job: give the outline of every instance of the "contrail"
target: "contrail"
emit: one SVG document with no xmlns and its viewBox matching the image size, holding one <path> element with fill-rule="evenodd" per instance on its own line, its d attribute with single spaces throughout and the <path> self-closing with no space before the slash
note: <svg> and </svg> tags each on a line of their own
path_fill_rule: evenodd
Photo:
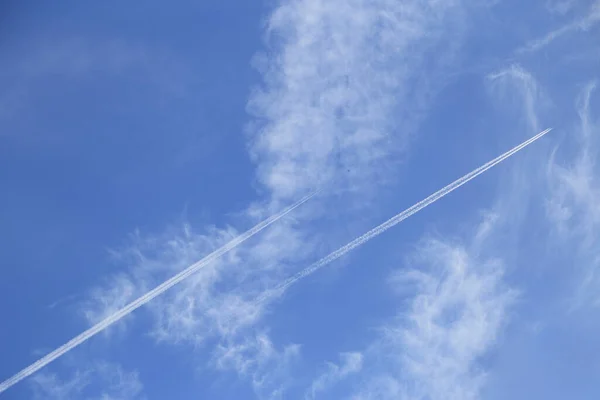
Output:
<svg viewBox="0 0 600 400">
<path fill-rule="evenodd" d="M 303 198 L 288 208 L 260 223 L 204 258 L 132 302 L 123 308 L 74 338 L 68 342 L 0 384 L 0 393 L 5 391 L 23 379 L 37 371 L 64 354 L 164 292 L 232 249 L 303 204 L 319 192 L 315 192 Z M 549 128 L 455 181 L 393 217 L 289 278 L 273 289 L 256 299 L 256 303 L 262 302 L 269 298 L 282 293 L 295 283 L 304 278 L 382 233 L 458 188 L 494 166 L 505 160 L 551 131 L 552 128 Z"/>
<path fill-rule="evenodd" d="M 326 256 L 303 270 L 292 276 L 274 288 L 266 292 L 255 300 L 255 303 L 261 303 L 269 298 L 281 295 L 285 290 L 298 281 L 308 276 L 354 249 L 386 231 L 436 201 L 508 158 L 540 138 L 552 130 L 552 127 L 539 133 L 533 137 L 501 155 L 476 169 L 460 178 L 412 206 L 389 219 L 383 223 Z"/>
<path fill-rule="evenodd" d="M 106 318 L 24 369 L 0 384 L 0 393 L 5 391 L 22 380 L 40 369 L 121 319 L 143 305 L 160 295 L 173 286 L 179 283 L 205 266 L 239 245 L 251 237 L 275 222 L 309 200 L 320 191 L 316 191 L 280 212 L 263 221 L 205 257 L 127 305 L 123 308 Z"/>
</svg>

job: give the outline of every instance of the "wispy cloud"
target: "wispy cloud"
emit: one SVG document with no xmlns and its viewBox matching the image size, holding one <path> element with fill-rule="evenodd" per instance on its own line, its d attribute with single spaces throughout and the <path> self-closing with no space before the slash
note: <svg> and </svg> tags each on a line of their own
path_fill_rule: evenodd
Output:
<svg viewBox="0 0 600 400">
<path fill-rule="evenodd" d="M 435 94 L 446 83 L 446 73 L 458 55 L 469 6 L 458 0 L 292 0 L 278 2 L 265 24 L 268 49 L 254 60 L 265 82 L 252 93 L 247 108 L 254 118 L 247 128 L 250 153 L 256 166 L 261 201 L 249 205 L 237 217 L 233 224 L 250 226 L 316 187 L 326 187 L 323 195 L 296 214 L 261 233 L 198 266 L 197 261 L 239 237 L 241 231 L 230 226 L 193 228 L 189 226 L 154 237 L 139 234 L 129 248 L 114 253 L 129 269 L 107 280 L 107 284 L 90 292 L 90 301 L 82 305 L 84 318 L 92 324 L 117 314 L 93 335 L 148 301 L 152 337 L 159 343 L 207 350 L 210 343 L 210 366 L 219 371 L 233 371 L 248 382 L 260 398 L 286 398 L 288 389 L 296 384 L 295 367 L 302 359 L 300 345 L 281 338 L 269 326 L 275 295 L 445 195 L 519 150 L 495 159 L 295 275 L 301 265 L 309 265 L 337 242 L 335 221 L 363 216 L 363 212 L 395 177 L 405 149 Z M 356 353 L 341 353 L 339 364 L 329 363 L 303 395 L 313 399 L 343 380 L 360 375 L 354 388 L 354 399 L 478 399 L 487 378 L 483 359 L 494 347 L 518 293 L 505 283 L 507 249 L 500 247 L 496 234 L 508 214 L 525 210 L 524 203 L 512 202 L 515 207 L 488 214 L 469 239 L 423 239 L 415 254 L 389 280 L 398 293 L 393 318 L 384 323 L 377 340 Z M 600 233 L 600 185 L 597 180 L 595 131 L 599 125 L 591 107 L 595 85 L 590 83 L 577 101 L 579 150 L 574 157 L 564 157 L 558 150 L 548 169 L 547 217 L 556 229 L 559 246 L 577 250 L 581 283 L 575 304 L 600 304 L 600 254 L 597 250 Z M 92 380 L 108 375 L 105 396 L 136 398 L 141 393 L 138 376 L 113 367 L 94 365 L 62 381 L 55 375 L 41 374 L 33 377 L 42 398 L 67 398 L 86 394 Z M 495 93 L 519 112 L 532 132 L 543 128 L 539 110 L 548 103 L 546 90 L 523 65 L 515 65 L 487 76 Z M 47 71 L 63 70 L 76 75 L 96 68 L 104 54 L 115 55 L 111 46 L 70 59 L 71 49 L 40 55 Z M 533 53 L 572 33 L 594 29 L 600 19 L 600 3 L 596 1 L 589 14 L 527 45 L 520 51 Z M 115 56 L 105 67 L 112 72 L 149 62 L 143 52 L 119 53 L 119 45 Z M 147 289 L 180 272 L 179 278 L 146 297 Z M 33 79 L 39 74 L 36 61 L 22 66 Z M 551 3 L 557 12 L 565 14 L 574 2 Z M 120 310 L 140 295 L 142 300 L 122 314 Z M 12 113 L 0 97 L 0 113 Z M 18 380 L 44 366 L 37 363 Z M 177 282 L 178 289 L 158 295 Z M 499 202 L 514 195 L 502 193 Z M 317 223 L 317 217 L 326 217 L 327 223 Z"/>
<path fill-rule="evenodd" d="M 475 240 L 469 245 L 437 239 L 424 240 L 414 255 L 409 258 L 407 266 L 398 270 L 391 279 L 394 290 L 403 295 L 399 300 L 397 317 L 383 327 L 381 335 L 368 350 L 365 357 L 365 367 L 375 371 L 356 393 L 354 399 L 478 399 L 486 375 L 480 359 L 494 347 L 502 328 L 506 324 L 508 310 L 516 298 L 516 293 L 503 282 L 504 266 L 502 260 L 480 253 L 479 244 L 494 237 L 489 228 L 490 220 L 486 220 L 474 235 Z M 411 293 L 407 309 L 405 297 L 407 293 Z"/>
<path fill-rule="evenodd" d="M 589 59 L 581 60 L 566 69 L 545 63 L 554 62 L 541 53 L 523 57 L 521 65 L 510 67 L 490 77 L 493 98 L 519 118 L 506 118 L 498 122 L 509 130 L 518 128 L 524 119 L 529 126 L 551 119 L 557 126 L 557 135 L 547 142 L 548 147 L 540 146 L 537 155 L 545 155 L 544 163 L 539 162 L 540 157 L 521 158 L 522 163 L 514 163 L 510 176 L 504 177 L 496 199 L 495 213 L 508 232 L 487 241 L 486 253 L 502 256 L 507 283 L 518 286 L 521 297 L 511 310 L 511 326 L 495 356 L 484 359 L 493 377 L 485 394 L 491 398 L 524 397 L 565 397 L 576 387 L 583 387 L 580 393 L 584 393 L 586 379 L 580 371 L 593 370 L 592 363 L 583 362 L 572 384 L 559 383 L 548 390 L 548 381 L 560 380 L 563 370 L 559 372 L 548 366 L 569 362 L 558 348 L 583 349 L 594 348 L 598 327 L 590 322 L 595 320 L 598 288 L 598 208 L 597 153 L 598 119 L 594 76 L 597 70 Z M 574 51 L 584 53 L 593 51 L 593 34 L 579 35 L 582 41 L 564 41 Z M 541 379 L 529 377 L 515 380 L 515 376 L 539 367 Z M 523 365 L 517 372 L 512 368 Z M 520 216 L 514 219 L 515 209 Z M 565 79 L 558 79 L 557 71 Z M 511 385 L 518 389 L 505 389 Z"/>
<path fill-rule="evenodd" d="M 543 105 L 543 97 L 536 81 L 531 74 L 522 67 L 515 64 L 503 70 L 489 74 L 488 79 L 492 84 L 492 88 L 495 95 L 501 98 L 501 103 L 510 105 L 526 116 L 527 123 L 532 131 L 539 131 L 540 127 L 537 114 L 539 110 Z M 516 99 L 518 103 L 522 104 L 522 107 L 515 107 L 514 96 L 516 87 L 517 93 Z"/>
<path fill-rule="evenodd" d="M 363 354 L 356 352 L 352 352 L 348 353 L 341 353 L 339 364 L 328 362 L 326 369 L 319 377 L 314 380 L 305 395 L 305 399 L 315 399 L 320 393 L 325 391 L 340 381 L 345 379 L 350 375 L 355 374 L 361 371 L 363 362 Z"/>
<path fill-rule="evenodd" d="M 143 394 L 143 386 L 136 371 L 127 371 L 118 364 L 103 362 L 96 362 L 74 370 L 70 377 L 63 379 L 56 374 L 47 372 L 41 373 L 32 378 L 31 385 L 34 394 L 34 398 L 47 400 L 82 399 L 120 400 L 124 399 L 133 400 L 146 398 Z"/>
<path fill-rule="evenodd" d="M 94 289 L 90 294 L 90 299 L 81 308 L 83 315 L 90 325 L 95 325 L 124 307 L 130 302 L 136 298 L 140 288 L 125 274 L 120 274 L 112 277 L 107 285 L 109 289 L 105 290 L 98 288 Z"/>
<path fill-rule="evenodd" d="M 562 15 L 567 14 L 574 6 L 577 0 L 546 0 L 546 8 L 549 12 Z"/>
<path fill-rule="evenodd" d="M 517 52 L 521 53 L 538 51 L 546 47 L 556 40 L 564 36 L 578 31 L 583 32 L 590 30 L 600 21 L 600 2 L 596 0 L 591 6 L 585 16 L 577 18 L 577 19 L 555 30 L 548 33 L 543 37 L 529 42 L 525 46 L 520 48 Z M 574 2 L 564 2 L 568 6 Z"/>
<path fill-rule="evenodd" d="M 374 198 L 378 184 L 390 179 L 397 166 L 397 156 L 405 147 L 417 121 L 424 115 L 428 102 L 443 83 L 443 73 L 450 64 L 460 43 L 460 1 L 434 2 L 413 1 L 401 4 L 387 0 L 322 2 L 311 0 L 282 2 L 274 10 L 267 22 L 269 52 L 256 57 L 255 64 L 263 74 L 264 84 L 256 89 L 249 100 L 248 110 L 255 118 L 248 128 L 251 151 L 266 198 L 266 203 L 250 205 L 244 218 L 255 220 L 271 213 L 281 202 L 323 185 L 328 186 L 320 202 L 344 193 L 357 195 L 362 201 Z M 201 344 L 208 337 L 220 338 L 220 346 L 237 348 L 235 344 L 256 336 L 255 326 L 260 320 L 269 302 L 257 306 L 251 302 L 265 290 L 281 280 L 292 268 L 310 257 L 315 251 L 315 238 L 322 235 L 299 223 L 322 214 L 321 202 L 299 212 L 296 219 L 276 226 L 263 237 L 257 238 L 236 250 L 236 260 L 226 260 L 192 277 L 175 292 L 157 301 L 153 308 L 156 319 L 155 337 L 162 342 Z M 177 265 L 208 250 L 195 244 L 207 239 L 183 235 L 165 242 L 178 242 L 178 250 L 149 257 L 154 265 Z M 254 357 L 252 352 L 237 352 L 240 357 Z M 421 68 L 428 65 L 427 80 Z M 220 229 L 206 235 L 218 237 Z M 236 369 L 241 363 L 224 364 Z M 429 57 L 435 57 L 437 62 L 429 64 Z M 349 196 L 348 210 L 354 209 Z M 453 46 L 440 45 L 442 39 Z M 188 252 L 190 248 L 203 251 Z"/>
<path fill-rule="evenodd" d="M 0 383 L 0 392 L 5 391 L 17 383 L 91 338 L 125 317 L 135 310 L 162 294 L 172 287 L 183 281 L 212 263 L 261 231 L 282 218 L 312 198 L 317 192 L 313 192 L 283 210 L 260 222 L 245 232 L 233 238 L 229 241 L 175 275 L 169 278 L 117 310 L 83 332 L 8 379 Z M 105 296 L 100 296 L 100 300 L 107 302 Z M 123 296 L 118 293 L 119 299 Z M 96 292 L 96 297 L 101 292 Z M 108 302 L 112 305 L 112 300 Z"/>
<path fill-rule="evenodd" d="M 547 216 L 554 225 L 563 245 L 576 252 L 578 260 L 576 270 L 580 271 L 581 282 L 573 298 L 572 307 L 580 307 L 586 305 L 600 306 L 600 297 L 597 292 L 600 287 L 600 253 L 598 249 L 600 230 L 600 182 L 598 178 L 597 156 L 599 148 L 596 136 L 599 124 L 590 110 L 590 103 L 597 84 L 594 80 L 585 86 L 576 102 L 577 113 L 579 117 L 579 124 L 573 128 L 578 145 L 576 155 L 569 161 L 562 161 L 556 156 L 548 166 L 548 173 L 550 192 L 547 202 Z"/>
<path fill-rule="evenodd" d="M 458 1 L 411 1 L 399 3 L 387 0 L 320 1 L 304 0 L 283 2 L 272 14 L 268 21 L 268 35 L 273 54 L 257 56 L 256 64 L 263 73 L 265 84 L 256 89 L 249 102 L 249 111 L 257 117 L 255 126 L 250 127 L 252 154 L 258 162 L 259 178 L 275 199 L 294 196 L 319 182 L 334 182 L 339 190 L 362 191 L 374 184 L 384 182 L 395 167 L 394 159 L 405 147 L 414 126 L 413 116 L 421 117 L 439 78 L 453 56 L 454 46 L 438 47 L 443 34 L 456 38 L 460 30 L 446 29 L 449 23 L 454 29 L 460 16 Z M 427 80 L 422 80 L 422 66 L 435 51 L 437 68 L 428 68 Z"/>
<path fill-rule="evenodd" d="M 213 363 L 217 370 L 233 370 L 243 377 L 249 378 L 255 393 L 262 399 L 276 399 L 285 398 L 283 394 L 288 386 L 293 380 L 290 370 L 299 359 L 300 346 L 293 344 L 285 346 L 282 350 L 277 350 L 268 335 L 263 332 L 256 332 L 252 334 L 247 334 L 236 339 L 220 343 L 214 351 Z"/>
<path fill-rule="evenodd" d="M 249 206 L 243 218 L 254 222 L 269 215 L 285 201 L 296 198 L 317 186 L 328 186 L 320 201 L 304 210 L 291 220 L 277 226 L 264 237 L 256 238 L 237 249 L 233 257 L 211 265 L 181 284 L 176 291 L 156 301 L 152 308 L 155 324 L 154 335 L 160 342 L 199 345 L 208 337 L 216 337 L 220 350 L 216 355 L 224 357 L 232 350 L 240 362 L 215 364 L 242 372 L 238 367 L 247 363 L 256 365 L 257 351 L 233 351 L 238 348 L 258 348 L 273 341 L 264 333 L 256 333 L 269 302 L 256 307 L 251 301 L 286 276 L 297 265 L 315 254 L 316 240 L 333 229 L 316 231 L 301 223 L 323 214 L 323 204 L 336 204 L 335 212 L 356 217 L 356 207 L 364 207 L 365 200 L 374 200 L 382 183 L 389 182 L 397 169 L 399 157 L 426 111 L 430 100 L 446 81 L 445 73 L 455 59 L 464 27 L 463 3 L 458 0 L 397 2 L 386 0 L 321 1 L 299 0 L 279 3 L 267 20 L 268 53 L 256 56 L 255 64 L 262 74 L 265 83 L 253 92 L 247 108 L 255 118 L 247 128 L 251 154 L 256 164 L 265 201 Z M 203 230 L 207 234 L 196 235 L 189 229 L 183 234 L 154 243 L 163 250 L 169 243 L 177 243 L 173 249 L 165 252 L 143 251 L 133 275 L 151 283 L 174 266 L 179 267 L 222 243 L 221 238 L 229 229 Z M 348 213 L 336 205 L 339 194 L 346 194 Z M 97 294 L 100 304 L 113 304 Z M 151 272 L 142 272 L 150 264 Z"/>
<path fill-rule="evenodd" d="M 264 301 L 270 297 L 279 296 L 283 293 L 291 286 L 353 250 L 361 246 L 374 238 L 390 229 L 430 205 L 436 202 L 452 192 L 518 152 L 550 132 L 550 127 L 499 156 L 468 173 L 422 200 L 360 236 L 287 279 L 259 298 L 259 301 Z"/>
<path fill-rule="evenodd" d="M 288 287 L 390 228 L 468 182 L 542 137 L 551 130 L 547 129 L 469 173 L 351 242 L 330 254 L 308 268 L 276 285 L 274 289 L 268 289 L 253 282 L 251 287 L 245 286 L 243 281 L 237 280 L 234 287 L 224 292 L 215 291 L 216 284 L 225 273 L 227 267 L 222 265 L 218 274 L 216 268 L 198 270 L 202 273 L 188 277 L 193 284 L 173 294 L 164 301 L 159 302 L 154 309 L 158 316 L 158 328 L 155 333 L 159 340 L 178 343 L 190 342 L 196 345 L 203 342 L 207 336 L 216 336 L 221 338 L 219 357 L 233 358 L 235 362 L 217 363 L 222 369 L 224 364 L 234 368 L 243 376 L 247 375 L 246 365 L 257 365 L 255 360 L 250 359 L 240 360 L 242 356 L 255 353 L 240 350 L 257 347 L 263 348 L 265 344 L 271 344 L 270 339 L 264 335 L 250 342 L 240 332 L 240 328 L 249 327 L 258 320 L 267 301 L 281 295 Z M 178 249 L 169 255 L 178 259 L 177 264 L 183 259 L 197 255 L 196 251 L 190 253 L 190 243 L 170 240 L 168 247 Z M 243 257 L 245 249 L 239 248 L 241 259 L 252 261 L 252 257 Z M 191 233 L 186 230 L 186 239 L 190 239 Z M 164 263 L 165 252 L 159 252 Z M 207 238 L 203 236 L 199 242 L 203 243 Z M 148 260 L 144 255 L 139 259 Z M 182 252 L 182 244 L 187 250 Z M 237 264 L 230 261 L 229 266 Z M 237 344 L 241 339 L 243 344 Z M 139 254 L 139 250 L 132 253 Z"/>
</svg>

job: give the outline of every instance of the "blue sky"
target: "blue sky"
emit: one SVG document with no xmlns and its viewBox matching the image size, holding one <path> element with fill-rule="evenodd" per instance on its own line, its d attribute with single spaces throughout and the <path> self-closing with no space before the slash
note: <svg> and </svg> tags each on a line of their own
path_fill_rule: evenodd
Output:
<svg viewBox="0 0 600 400">
<path fill-rule="evenodd" d="M 598 164 L 600 2 L 596 0 L 481 1 L 445 0 L 290 0 L 254 2 L 208 0 L 173 4 L 151 1 L 142 8 L 120 2 L 7 2 L 0 7 L 0 160 L 0 316 L 0 381 L 12 375 L 264 219 L 319 188 L 319 195 L 151 302 L 1 394 L 1 399 L 460 399 L 596 399 L 600 392 L 600 184 Z M 285 279 L 435 191 L 550 126 L 554 130 L 534 144 L 395 227 L 260 304 L 253 302 Z"/>
</svg>

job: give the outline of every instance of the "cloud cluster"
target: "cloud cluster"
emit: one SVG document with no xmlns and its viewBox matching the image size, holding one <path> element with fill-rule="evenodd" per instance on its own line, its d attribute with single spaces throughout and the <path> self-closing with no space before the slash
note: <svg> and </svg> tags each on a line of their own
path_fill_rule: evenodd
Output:
<svg viewBox="0 0 600 400">
<path fill-rule="evenodd" d="M 500 71 L 495 72 L 488 75 L 488 79 L 492 84 L 494 95 L 500 98 L 502 104 L 514 106 L 514 97 L 516 97 L 518 103 L 523 105 L 518 107 L 520 115 L 525 115 L 527 123 L 530 129 L 535 132 L 540 131 L 540 125 L 537 114 L 543 103 L 543 96 L 536 81 L 531 74 L 518 64 L 515 64 Z"/>
<path fill-rule="evenodd" d="M 414 119 L 422 115 L 439 75 L 445 69 L 444 59 L 454 57 L 452 44 L 443 51 L 438 48 L 442 34 L 448 34 L 447 46 L 458 33 L 444 24 L 455 23 L 459 1 L 407 1 L 400 3 L 387 0 L 318 1 L 314 0 L 294 0 L 281 3 L 268 20 L 269 52 L 257 57 L 256 64 L 263 73 L 265 85 L 256 89 L 249 102 L 249 111 L 258 118 L 250 128 L 251 151 L 258 166 L 259 179 L 275 199 L 295 197 L 316 185 L 334 183 L 337 190 L 367 192 L 375 184 L 384 182 L 395 167 L 394 159 L 404 149 L 413 128 Z M 436 66 L 428 65 L 426 80 L 422 69 L 433 50 L 438 58 Z"/>
<path fill-rule="evenodd" d="M 222 371 L 232 370 L 237 372 L 241 377 L 249 379 L 256 394 L 261 398 L 285 398 L 284 394 L 287 388 L 293 381 L 291 377 L 291 369 L 299 360 L 300 345 L 291 344 L 286 346 L 279 351 L 274 345 L 268 335 L 263 332 L 240 337 L 233 341 L 223 342 L 219 344 L 213 354 L 215 368 Z"/>
<path fill-rule="evenodd" d="M 375 196 L 377 186 L 390 178 L 413 130 L 440 82 L 442 73 L 452 60 L 459 41 L 453 41 L 460 32 L 454 29 L 460 16 L 458 1 L 412 1 L 400 3 L 387 0 L 368 1 L 362 0 L 325 2 L 312 0 L 293 0 L 279 4 L 268 19 L 267 28 L 268 52 L 256 57 L 255 64 L 263 74 L 264 84 L 256 88 L 248 103 L 248 110 L 255 118 L 248 128 L 250 148 L 266 200 L 249 206 L 243 220 L 256 221 L 316 187 L 327 187 L 324 197 L 346 193 L 358 194 L 362 200 Z M 221 260 L 205 268 L 152 305 L 153 335 L 159 342 L 200 345 L 210 338 L 217 340 L 216 364 L 221 369 L 230 368 L 253 380 L 264 368 L 257 358 L 273 345 L 261 324 L 269 303 L 255 304 L 251 301 L 315 253 L 318 234 L 305 223 L 320 214 L 319 207 L 314 207 L 284 221 Z M 148 240 L 152 245 L 137 243 L 125 252 L 134 256 L 129 278 L 119 278 L 120 293 L 95 291 L 92 295 L 97 305 L 88 304 L 87 316 L 92 319 L 105 314 L 103 310 L 121 305 L 134 291 L 127 290 L 134 281 L 137 288 L 149 287 L 170 272 L 181 270 L 235 234 L 235 229 L 206 228 L 199 235 L 187 228 L 182 232 Z M 271 357 L 269 363 L 284 363 L 287 357 Z M 274 389 L 268 394 L 260 389 L 265 398 L 280 392 Z M 434 52 L 437 63 L 429 63 Z"/>
<path fill-rule="evenodd" d="M 497 338 L 507 321 L 508 311 L 516 299 L 517 293 L 503 282 L 504 266 L 500 259 L 481 254 L 479 248 L 485 241 L 493 239 L 496 228 L 492 219 L 487 219 L 481 224 L 468 247 L 457 241 L 434 239 L 424 240 L 406 266 L 398 270 L 390 281 L 399 295 L 396 318 L 382 327 L 382 333 L 375 343 L 366 351 L 365 364 L 374 371 L 361 386 L 353 399 L 478 399 L 485 380 L 485 370 L 481 363 L 482 359 L 496 344 Z"/>
<path fill-rule="evenodd" d="M 118 364 L 103 362 L 93 362 L 84 367 L 76 368 L 69 378 L 63 379 L 53 373 L 43 372 L 36 375 L 31 379 L 34 398 L 48 400 L 80 399 L 93 400 L 144 400 L 143 386 L 136 371 L 127 371 Z"/>
<path fill-rule="evenodd" d="M 572 310 L 583 307 L 600 305 L 600 298 L 596 294 L 600 285 L 598 274 L 600 266 L 600 253 L 596 251 L 600 229 L 600 183 L 597 178 L 598 172 L 598 156 L 600 149 L 597 137 L 599 123 L 593 99 L 597 86 L 596 78 L 586 81 L 583 77 L 574 83 L 581 88 L 574 101 L 561 102 L 553 96 L 562 96 L 550 82 L 540 82 L 532 72 L 521 65 L 513 65 L 501 71 L 488 76 L 495 86 L 494 96 L 502 103 L 518 104 L 518 112 L 525 117 L 530 127 L 538 127 L 540 115 L 547 116 L 547 111 L 553 109 L 558 116 L 567 140 L 557 146 L 549 158 L 545 171 L 546 182 L 535 184 L 535 191 L 530 193 L 542 202 L 549 230 L 539 239 L 554 249 L 554 261 L 544 255 L 538 258 L 548 274 L 560 273 L 568 288 L 563 288 L 569 293 L 568 308 Z M 600 3 L 595 1 L 584 17 L 560 30 L 560 35 L 571 33 L 576 27 L 588 29 L 599 20 Z M 531 164 L 522 164 L 516 173 L 533 177 L 535 173 L 527 170 Z M 511 209 L 523 208 L 526 204 L 526 196 L 521 196 Z M 517 93 L 518 102 L 507 102 L 506 94 Z M 571 265 L 568 271 L 558 267 L 557 262 Z M 578 51 L 585 53 L 591 49 L 583 45 Z M 568 108 L 557 110 L 557 105 L 567 103 Z M 557 32 L 551 32 L 545 37 L 555 39 Z M 500 201 L 510 197 L 520 197 L 515 194 L 504 196 Z M 544 46 L 551 44 L 552 40 L 544 40 Z M 554 279 L 553 275 L 546 275 L 546 279 Z M 535 224 L 545 224 L 543 220 Z M 505 214 L 512 212 L 506 209 Z"/>
<path fill-rule="evenodd" d="M 236 226 L 251 225 L 316 188 L 324 189 L 320 198 L 215 261 L 149 304 L 138 321 L 148 322 L 151 337 L 159 344 L 201 349 L 209 366 L 218 371 L 232 371 L 249 382 L 258 398 L 286 398 L 290 388 L 297 387 L 302 346 L 279 339 L 269 328 L 276 297 L 264 297 L 268 291 L 329 249 L 335 228 L 316 221 L 333 222 L 361 217 L 398 170 L 401 157 L 435 93 L 440 89 L 461 45 L 468 6 L 457 0 L 290 0 L 278 2 L 266 22 L 266 50 L 253 60 L 264 81 L 253 89 L 247 107 L 253 119 L 247 126 L 248 149 L 256 167 L 261 199 L 249 205 L 233 219 Z M 494 349 L 518 295 L 506 278 L 513 266 L 507 265 L 508 253 L 525 251 L 501 247 L 506 221 L 527 220 L 527 200 L 531 194 L 544 199 L 545 222 L 552 228 L 538 237 L 539 242 L 568 253 L 576 277 L 570 303 L 573 309 L 600 305 L 600 191 L 597 132 L 600 123 L 595 112 L 596 80 L 586 84 L 574 105 L 578 119 L 568 135 L 577 142 L 573 153 L 556 150 L 545 171 L 547 182 L 529 181 L 535 174 L 520 164 L 512 171 L 522 179 L 507 182 L 511 190 L 499 195 L 494 213 L 489 213 L 469 239 L 425 239 L 390 279 L 395 296 L 393 317 L 382 323 L 376 339 L 356 352 L 340 353 L 339 363 L 328 362 L 309 386 L 300 391 L 307 400 L 326 396 L 333 387 L 349 381 L 353 399 L 479 399 L 486 379 L 485 357 Z M 198 228 L 185 225 L 156 236 L 136 233 L 126 247 L 111 254 L 127 268 L 93 291 L 82 307 L 83 317 L 92 325 L 240 234 L 239 228 L 207 226 Z M 112 74 L 135 67 L 152 76 L 151 58 L 141 49 L 130 49 L 117 42 L 91 50 L 78 41 L 26 61 L 22 67 L 29 79 L 58 70 L 76 75 L 102 68 Z M 142 388 L 138 375 L 113 364 L 99 363 L 77 369 L 69 379 L 43 373 L 33 377 L 35 393 L 41 398 L 141 398 Z M 486 76 L 494 97 L 523 117 L 528 128 L 536 132 L 546 127 L 541 110 L 551 106 L 553 91 L 522 64 L 514 64 Z M 515 58 L 531 56 L 568 35 L 593 30 L 600 19 L 600 1 L 593 0 L 589 12 L 517 50 Z M 564 16 L 575 8 L 575 1 L 546 1 L 548 11 Z M 175 93 L 180 87 L 162 75 L 153 77 Z M 9 102 L 0 97 L 0 117 L 10 114 Z M 103 387 L 104 393 L 94 393 L 96 382 Z M 526 262 L 542 264 L 541 257 Z M 27 94 L 25 83 L 19 94 Z"/>
<path fill-rule="evenodd" d="M 339 382 L 347 378 L 351 375 L 359 373 L 362 369 L 363 363 L 363 355 L 358 352 L 348 352 L 340 354 L 340 360 L 339 364 L 328 362 L 326 370 L 312 382 L 305 395 L 305 399 L 310 400 L 316 398 L 318 394 L 325 391 Z"/>
<path fill-rule="evenodd" d="M 576 105 L 579 122 L 573 129 L 574 137 L 578 143 L 578 149 L 573 157 L 568 161 L 561 160 L 556 155 L 550 162 L 547 169 L 550 191 L 547 200 L 547 215 L 554 227 L 562 247 L 571 252 L 577 261 L 574 271 L 580 278 L 571 306 L 576 308 L 587 305 L 600 306 L 600 296 L 598 291 L 600 287 L 600 251 L 598 251 L 600 232 L 600 185 L 598 163 L 598 156 L 600 149 L 597 137 L 600 125 L 592 111 L 591 102 L 597 83 L 593 80 L 585 86 L 577 100 Z"/>
<path fill-rule="evenodd" d="M 529 42 L 518 50 L 519 53 L 536 52 L 546 47 L 558 39 L 575 32 L 586 32 L 592 29 L 600 20 L 600 1 L 595 0 L 591 5 L 588 11 L 585 15 L 574 20 L 559 28 L 548 33 L 543 37 Z M 563 14 L 573 6 L 574 2 L 572 1 L 563 1 L 550 6 L 550 10 L 555 10 Z"/>
<path fill-rule="evenodd" d="M 283 345 L 280 353 L 262 326 L 257 325 L 267 309 L 267 304 L 258 304 L 254 301 L 280 278 L 287 256 L 281 249 L 272 248 L 263 238 L 257 238 L 229 252 L 223 257 L 201 269 L 170 291 L 150 303 L 146 315 L 153 324 L 149 334 L 159 343 L 203 348 L 208 342 L 215 345 L 210 365 L 219 371 L 232 369 L 242 377 L 250 380 L 255 391 L 262 398 L 278 397 L 282 390 L 281 385 L 287 381 L 287 375 L 273 372 L 283 370 L 290 361 L 297 356 L 299 348 L 293 345 Z M 112 307 L 125 303 L 145 292 L 145 288 L 152 287 L 171 275 L 184 269 L 216 248 L 224 244 L 239 234 L 234 228 L 218 229 L 210 226 L 204 233 L 195 233 L 188 225 L 177 232 L 173 230 L 159 237 L 135 235 L 129 246 L 112 254 L 130 266 L 129 276 L 121 275 L 118 280 L 122 287 L 131 287 L 135 281 L 138 290 L 116 293 L 110 285 L 105 291 L 99 289 L 91 293 L 91 300 L 85 306 L 88 315 L 103 315 L 108 304 Z M 270 234 L 297 232 L 293 227 L 296 221 L 289 219 L 282 221 Z M 293 244 L 295 238 L 289 237 L 289 244 Z M 106 298 L 112 298 L 112 302 L 107 304 Z M 308 242 L 298 238 L 298 243 Z"/>
</svg>

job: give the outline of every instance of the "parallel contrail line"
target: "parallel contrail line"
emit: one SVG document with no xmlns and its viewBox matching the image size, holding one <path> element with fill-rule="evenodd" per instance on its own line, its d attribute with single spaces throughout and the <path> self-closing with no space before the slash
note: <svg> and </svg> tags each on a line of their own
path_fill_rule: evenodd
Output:
<svg viewBox="0 0 600 400">
<path fill-rule="evenodd" d="M 309 200 L 320 191 L 316 191 L 304 197 L 289 207 L 261 222 L 247 231 L 233 239 L 222 247 L 214 251 L 205 257 L 138 298 L 116 312 L 72 339 L 58 348 L 6 380 L 0 384 L 0 394 L 30 375 L 42 368 L 69 351 L 145 304 L 215 260 L 291 212 L 295 209 Z"/>
<path fill-rule="evenodd" d="M 292 276 L 274 288 L 264 293 L 255 300 L 255 303 L 261 303 L 272 297 L 277 297 L 281 295 L 291 286 L 300 280 L 308 276 L 354 249 L 386 231 L 431 204 L 503 161 L 537 140 L 552 130 L 552 128 L 548 128 L 524 142 L 492 160 L 465 175 L 412 206 L 396 215 L 345 245 L 319 260 L 303 270 Z"/>
</svg>

